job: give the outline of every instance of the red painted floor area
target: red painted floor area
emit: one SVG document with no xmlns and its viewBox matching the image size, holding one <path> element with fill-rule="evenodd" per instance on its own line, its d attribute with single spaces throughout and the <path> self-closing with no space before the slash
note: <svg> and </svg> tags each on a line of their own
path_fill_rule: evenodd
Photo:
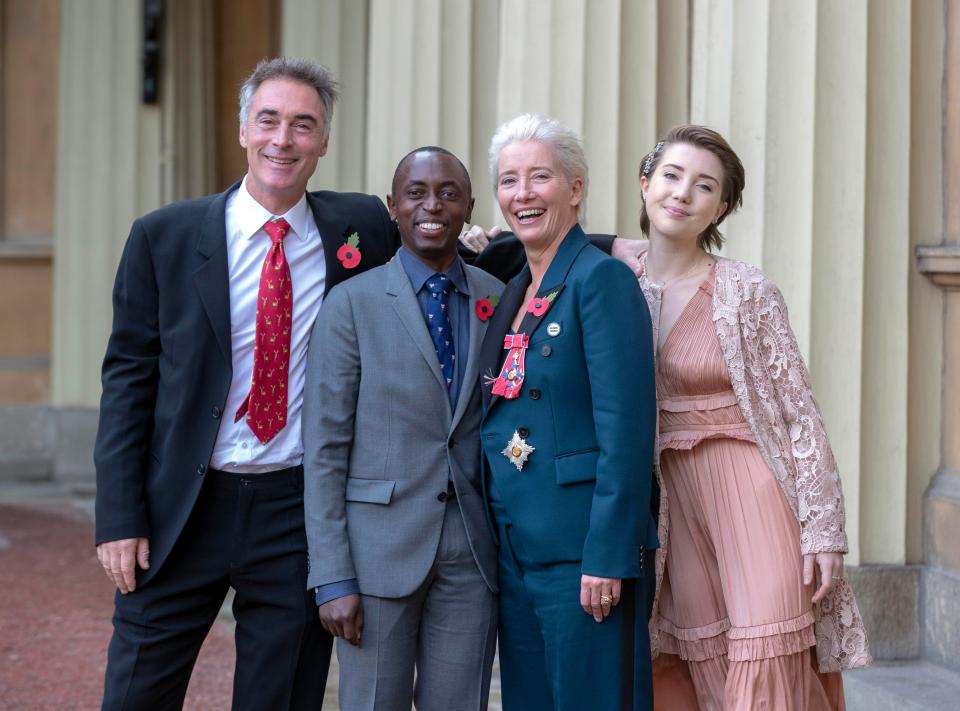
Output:
<svg viewBox="0 0 960 711">
<path fill-rule="evenodd" d="M 97 709 L 100 705 L 107 646 L 112 632 L 113 587 L 100 567 L 95 554 L 93 528 L 85 514 L 67 502 L 24 506 L 0 505 L 0 709 L 35 710 Z M 234 661 L 232 632 L 224 625 L 217 623 L 205 642 L 193 674 L 185 708 L 193 710 L 229 709 Z"/>
</svg>

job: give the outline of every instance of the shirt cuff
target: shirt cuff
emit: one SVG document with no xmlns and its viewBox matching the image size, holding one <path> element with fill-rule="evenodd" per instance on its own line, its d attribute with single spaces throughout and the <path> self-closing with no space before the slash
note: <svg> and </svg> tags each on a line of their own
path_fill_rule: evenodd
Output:
<svg viewBox="0 0 960 711">
<path fill-rule="evenodd" d="M 336 599 L 352 594 L 360 594 L 359 586 L 356 579 L 349 579 L 315 587 L 316 604 L 319 606 Z"/>
</svg>

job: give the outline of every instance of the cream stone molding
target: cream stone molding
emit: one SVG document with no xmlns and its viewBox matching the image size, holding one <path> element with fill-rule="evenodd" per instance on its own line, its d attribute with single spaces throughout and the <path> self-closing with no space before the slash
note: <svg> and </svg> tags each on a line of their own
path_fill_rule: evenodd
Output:
<svg viewBox="0 0 960 711">
<path fill-rule="evenodd" d="M 8 241 L 0 240 L 0 262 L 8 262 L 30 260 L 50 261 L 53 257 L 54 248 L 52 239 L 39 239 L 28 241 Z"/>
<path fill-rule="evenodd" d="M 943 244 L 934 246 L 916 246 L 917 269 L 939 287 L 949 290 L 955 290 L 960 289 L 960 244 Z"/>
</svg>

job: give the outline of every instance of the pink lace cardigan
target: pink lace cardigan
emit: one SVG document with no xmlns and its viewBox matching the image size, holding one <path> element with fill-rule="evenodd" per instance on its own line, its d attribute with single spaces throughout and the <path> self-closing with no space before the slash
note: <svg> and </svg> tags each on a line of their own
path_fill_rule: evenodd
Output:
<svg viewBox="0 0 960 711">
<path fill-rule="evenodd" d="M 809 381 L 809 375 L 788 320 L 787 309 L 780 290 L 758 268 L 740 261 L 718 258 L 713 303 L 713 320 L 736 398 L 764 459 L 780 485 L 801 526 L 801 553 L 848 552 L 843 497 L 836 464 Z M 816 606 L 817 656 L 822 673 L 866 666 L 871 662 L 865 630 L 852 589 L 846 579 L 835 580 L 829 595 Z M 657 606 L 664 569 L 668 527 L 668 500 L 661 484 L 659 529 L 661 548 L 657 551 L 655 608 L 650 623 L 651 646 L 655 657 L 659 647 Z M 639 280 L 650 310 L 654 329 L 654 343 L 658 342 L 661 290 L 643 274 Z"/>
</svg>

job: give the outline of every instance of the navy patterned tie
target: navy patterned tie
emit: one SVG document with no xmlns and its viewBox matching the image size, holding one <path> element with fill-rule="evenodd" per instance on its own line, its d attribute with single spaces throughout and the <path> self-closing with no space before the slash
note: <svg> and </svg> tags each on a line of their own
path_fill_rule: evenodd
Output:
<svg viewBox="0 0 960 711">
<path fill-rule="evenodd" d="M 454 285 L 445 274 L 436 273 L 426 281 L 426 286 L 429 292 L 426 311 L 427 325 L 437 353 L 442 373 L 448 388 L 452 385 L 455 361 L 455 346 L 452 335 L 448 310 L 448 296 Z"/>
</svg>

